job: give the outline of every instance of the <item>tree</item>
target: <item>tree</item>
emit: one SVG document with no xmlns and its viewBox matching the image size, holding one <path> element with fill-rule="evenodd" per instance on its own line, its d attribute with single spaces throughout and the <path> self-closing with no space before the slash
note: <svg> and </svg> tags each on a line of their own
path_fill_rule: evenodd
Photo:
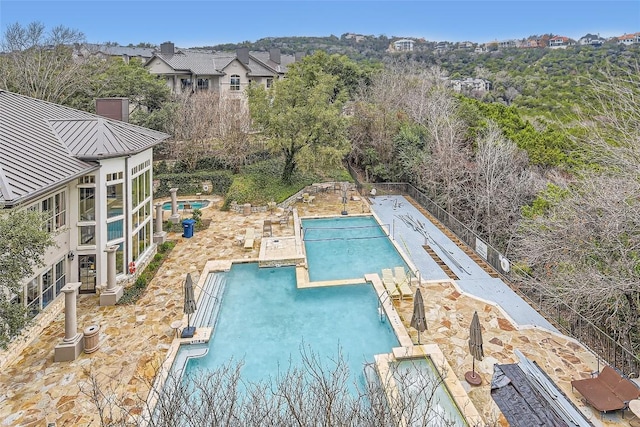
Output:
<svg viewBox="0 0 640 427">
<path fill-rule="evenodd" d="M 341 112 L 347 95 L 339 89 L 338 78 L 323 71 L 313 55 L 291 65 L 286 78 L 276 81 L 269 91 L 260 85 L 251 85 L 248 90 L 249 104 L 253 123 L 261 128 L 269 139 L 268 144 L 271 150 L 284 156 L 285 162 L 282 177 L 283 182 L 289 183 L 296 169 L 309 170 L 339 163 L 349 150 L 346 134 L 346 119 Z"/>
<path fill-rule="evenodd" d="M 12 337 L 16 335 L 27 323 L 26 313 L 22 298 L 24 279 L 31 276 L 34 268 L 43 266 L 43 258 L 46 250 L 54 244 L 51 235 L 42 228 L 43 219 L 40 213 L 24 209 L 22 210 L 11 210 L 7 213 L 0 214 L 0 265 L 0 347 L 5 348 Z"/>
<path fill-rule="evenodd" d="M 214 371 L 197 371 L 180 378 L 176 371 L 164 373 L 166 379 L 163 385 L 143 383 L 149 391 L 149 396 L 121 394 L 127 387 L 114 379 L 104 378 L 91 369 L 86 371 L 86 379 L 79 384 L 80 390 L 96 408 L 101 426 L 133 426 L 138 425 L 187 427 L 194 426 L 351 426 L 355 427 L 374 426 L 419 425 L 453 426 L 458 424 L 442 409 L 437 392 L 446 375 L 433 375 L 418 362 L 415 366 L 390 363 L 386 375 L 378 377 L 373 365 L 365 368 L 366 384 L 352 384 L 348 367 L 341 353 L 333 360 L 324 360 L 310 350 L 302 349 L 302 361 L 300 365 L 290 365 L 274 377 L 258 383 L 243 383 L 241 376 L 242 362 L 231 361 Z M 388 393 L 398 389 L 399 393 Z"/>
<path fill-rule="evenodd" d="M 75 45 L 84 42 L 84 33 L 61 26 L 57 26 L 47 33 L 44 24 L 35 21 L 25 27 L 18 23 L 10 24 L 3 35 L 1 50 L 7 53 L 0 56 L 0 85 L 8 90 L 28 96 L 56 103 L 65 104 L 71 98 L 77 94 L 86 91 L 89 80 L 89 74 L 84 72 L 85 68 L 82 63 L 73 60 L 73 50 Z"/>
<path fill-rule="evenodd" d="M 100 64 L 103 71 L 95 74 L 91 80 L 91 105 L 86 107 L 93 108 L 93 98 L 112 97 L 125 97 L 129 99 L 131 109 L 131 118 L 137 117 L 142 121 L 144 116 L 162 108 L 170 98 L 170 90 L 165 83 L 147 71 L 139 59 L 133 58 L 127 62 L 119 58 L 106 59 L 106 64 Z"/>
</svg>

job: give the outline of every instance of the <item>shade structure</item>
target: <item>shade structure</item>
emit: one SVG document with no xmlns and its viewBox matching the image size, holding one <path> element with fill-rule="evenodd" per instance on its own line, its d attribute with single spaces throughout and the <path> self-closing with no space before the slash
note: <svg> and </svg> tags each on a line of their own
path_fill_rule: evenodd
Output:
<svg viewBox="0 0 640 427">
<path fill-rule="evenodd" d="M 184 288 L 184 307 L 183 311 L 188 317 L 188 323 L 187 328 L 184 329 L 182 333 L 182 338 L 188 338 L 193 337 L 195 331 L 195 327 L 190 327 L 190 315 L 194 313 L 196 309 L 196 303 L 194 294 L 193 285 L 192 279 L 190 273 L 188 273 L 185 281 Z"/>
<path fill-rule="evenodd" d="M 475 360 L 482 361 L 484 356 L 483 349 L 483 341 L 481 331 L 481 327 L 477 311 L 474 313 L 470 327 L 469 348 L 471 354 L 473 358 L 472 367 L 472 371 L 466 373 L 465 377 L 468 382 L 473 385 L 479 385 L 482 381 L 479 375 L 475 373 Z"/>
<path fill-rule="evenodd" d="M 414 296 L 414 306 L 412 318 L 410 324 L 411 327 L 415 328 L 418 332 L 418 344 L 420 344 L 420 333 L 427 330 L 427 326 L 425 313 L 424 304 L 420 289 L 418 288 Z"/>
</svg>

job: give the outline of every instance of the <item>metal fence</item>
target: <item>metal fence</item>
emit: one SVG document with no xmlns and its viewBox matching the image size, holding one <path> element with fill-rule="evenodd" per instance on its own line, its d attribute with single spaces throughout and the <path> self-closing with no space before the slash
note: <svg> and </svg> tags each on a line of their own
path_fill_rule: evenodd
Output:
<svg viewBox="0 0 640 427">
<path fill-rule="evenodd" d="M 563 333 L 576 339 L 585 345 L 598 357 L 627 375 L 631 374 L 640 375 L 640 357 L 634 354 L 608 334 L 551 293 L 542 284 L 529 276 L 523 271 L 518 271 L 503 254 L 485 242 L 475 233 L 443 209 L 421 191 L 409 183 L 375 183 L 376 195 L 391 194 L 408 195 L 413 199 L 484 260 L 525 300 Z M 364 191 L 364 187 L 353 170 L 349 169 L 360 193 L 364 196 L 368 195 L 368 191 Z M 531 283 L 539 283 L 539 286 L 532 286 Z"/>
</svg>

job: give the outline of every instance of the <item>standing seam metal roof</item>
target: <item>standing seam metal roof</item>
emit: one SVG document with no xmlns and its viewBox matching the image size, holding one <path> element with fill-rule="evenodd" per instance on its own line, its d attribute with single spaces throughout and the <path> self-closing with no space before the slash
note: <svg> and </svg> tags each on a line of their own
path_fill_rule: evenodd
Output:
<svg viewBox="0 0 640 427">
<path fill-rule="evenodd" d="M 100 167 L 94 160 L 125 156 L 138 153 L 151 147 L 166 139 L 170 135 L 122 122 L 108 119 L 104 117 L 6 91 L 0 90 L 0 202 L 11 205 L 24 201 L 54 186 L 59 185 Z"/>
</svg>

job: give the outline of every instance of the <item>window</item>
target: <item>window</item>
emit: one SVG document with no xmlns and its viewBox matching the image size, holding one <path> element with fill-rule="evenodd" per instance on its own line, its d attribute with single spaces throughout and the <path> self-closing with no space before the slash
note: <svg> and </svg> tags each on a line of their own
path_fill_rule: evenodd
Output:
<svg viewBox="0 0 640 427">
<path fill-rule="evenodd" d="M 107 185 L 107 218 L 112 218 L 123 214 L 123 183 L 116 183 L 118 184 Z"/>
<path fill-rule="evenodd" d="M 26 288 L 27 306 L 27 311 L 29 316 L 33 317 L 39 312 L 40 308 L 39 278 L 37 277 L 28 283 Z"/>
<path fill-rule="evenodd" d="M 92 176 L 86 176 L 79 178 L 78 183 L 81 184 L 94 184 L 95 182 L 95 176 L 91 175 Z"/>
<path fill-rule="evenodd" d="M 42 308 L 46 307 L 53 299 L 55 296 L 54 292 L 53 279 L 53 270 L 49 268 L 42 276 Z"/>
<path fill-rule="evenodd" d="M 191 79 L 181 79 L 181 85 L 182 89 L 185 89 L 191 87 Z"/>
<path fill-rule="evenodd" d="M 240 77 L 241 76 L 233 74 L 235 75 L 231 75 L 230 82 L 230 90 L 233 91 L 239 91 L 240 89 Z"/>
<path fill-rule="evenodd" d="M 198 79 L 197 86 L 198 89 L 201 90 L 205 90 L 209 88 L 209 80 L 207 79 Z"/>
<path fill-rule="evenodd" d="M 89 226 L 79 226 L 79 240 L 78 245 L 95 245 L 95 228 L 94 224 Z"/>
<path fill-rule="evenodd" d="M 123 220 L 119 219 L 112 222 L 107 223 L 107 240 L 109 241 L 121 238 L 123 237 Z"/>
<path fill-rule="evenodd" d="M 266 83 L 266 88 L 271 88 L 273 85 L 273 78 L 267 78 Z"/>
<path fill-rule="evenodd" d="M 55 294 L 58 295 L 63 287 L 64 287 L 66 283 L 65 260 L 63 259 L 56 264 L 55 269 Z"/>
<path fill-rule="evenodd" d="M 81 221 L 91 221 L 95 220 L 95 188 L 79 188 L 79 216 Z"/>
<path fill-rule="evenodd" d="M 66 205 L 65 192 L 63 191 L 45 199 L 37 206 L 33 206 L 29 209 L 36 210 L 40 210 L 44 215 L 44 228 L 49 232 L 53 232 L 58 230 L 66 225 Z"/>
</svg>

